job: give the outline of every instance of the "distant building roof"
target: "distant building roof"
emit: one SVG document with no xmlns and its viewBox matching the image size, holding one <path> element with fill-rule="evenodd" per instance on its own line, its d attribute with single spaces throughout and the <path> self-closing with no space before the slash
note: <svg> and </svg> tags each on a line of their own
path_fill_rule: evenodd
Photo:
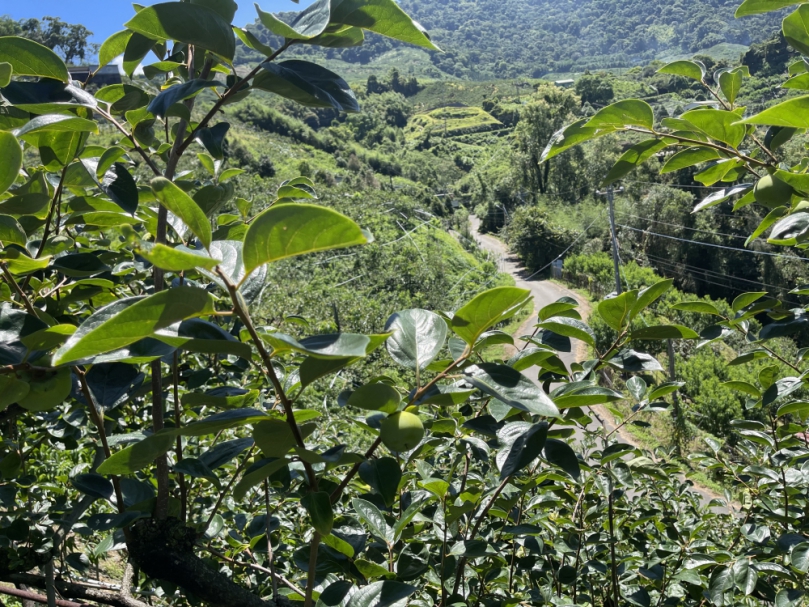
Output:
<svg viewBox="0 0 809 607">
<path fill-rule="evenodd" d="M 560 86 L 569 86 L 574 84 L 576 80 L 570 79 L 565 79 L 563 80 L 558 80 L 554 82 L 555 85 Z"/>
</svg>

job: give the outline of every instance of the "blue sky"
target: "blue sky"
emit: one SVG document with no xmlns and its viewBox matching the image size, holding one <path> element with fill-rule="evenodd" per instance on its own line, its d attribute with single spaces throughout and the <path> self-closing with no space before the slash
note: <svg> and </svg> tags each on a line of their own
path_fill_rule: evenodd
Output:
<svg viewBox="0 0 809 607">
<path fill-rule="evenodd" d="M 41 18 L 45 16 L 57 16 L 69 23 L 82 23 L 95 34 L 90 41 L 100 43 L 111 34 L 122 29 L 122 24 L 128 20 L 134 13 L 131 3 L 125 0 L 1 0 L 0 5 L 0 15 L 6 14 L 16 20 L 26 18 Z M 313 0 L 301 0 L 299 4 L 295 4 L 290 0 L 259 0 L 262 10 L 274 12 L 281 11 L 295 11 L 309 5 Z M 252 0 L 237 0 L 239 9 L 233 24 L 241 26 L 254 21 L 256 14 Z M 140 4 L 154 4 L 149 0 L 140 0 Z"/>
</svg>

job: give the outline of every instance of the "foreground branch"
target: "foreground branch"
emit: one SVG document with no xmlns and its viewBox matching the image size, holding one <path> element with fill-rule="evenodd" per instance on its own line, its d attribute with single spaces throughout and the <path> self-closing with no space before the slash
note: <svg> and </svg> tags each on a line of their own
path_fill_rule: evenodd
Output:
<svg viewBox="0 0 809 607">
<path fill-rule="evenodd" d="M 55 588 L 60 595 L 74 599 L 94 602 L 113 607 L 149 607 L 146 603 L 124 594 L 86 586 L 66 581 L 58 577 L 55 581 Z M 47 577 L 26 573 L 5 575 L 0 580 L 36 588 L 45 589 L 47 585 Z M 36 593 L 0 586 L 0 594 L 6 594 L 26 600 L 44 604 L 48 602 L 47 597 Z M 91 607 L 89 604 L 57 599 L 56 603 L 57 607 Z"/>
</svg>

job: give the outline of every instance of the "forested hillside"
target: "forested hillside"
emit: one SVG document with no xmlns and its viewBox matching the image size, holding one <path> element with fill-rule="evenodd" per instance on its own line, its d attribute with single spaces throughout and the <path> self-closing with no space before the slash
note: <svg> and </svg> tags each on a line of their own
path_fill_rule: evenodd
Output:
<svg viewBox="0 0 809 607">
<path fill-rule="evenodd" d="M 468 0 L 457 2 L 438 2 L 431 0 L 402 0 L 401 6 L 424 25 L 444 52 L 412 53 L 398 65 L 404 74 L 411 70 L 436 77 L 451 77 L 479 80 L 542 76 L 549 74 L 641 65 L 655 59 L 672 59 L 704 53 L 736 59 L 746 46 L 767 38 L 780 22 L 778 13 L 734 19 L 736 0 L 679 0 L 672 2 L 657 0 Z M 367 64 L 404 45 L 372 34 L 362 46 L 348 49 L 306 50 L 317 55 L 352 63 Z M 259 26 L 258 35 L 269 42 L 272 38 Z"/>
</svg>

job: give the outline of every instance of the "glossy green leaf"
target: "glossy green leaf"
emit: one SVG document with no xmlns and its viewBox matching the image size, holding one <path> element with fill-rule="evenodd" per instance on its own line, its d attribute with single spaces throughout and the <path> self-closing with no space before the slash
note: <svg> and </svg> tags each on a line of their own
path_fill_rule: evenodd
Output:
<svg viewBox="0 0 809 607">
<path fill-rule="evenodd" d="M 371 533 L 386 542 L 392 542 L 393 538 L 393 530 L 388 525 L 383 514 L 375 505 L 368 501 L 358 498 L 354 498 L 351 503 L 357 515 L 360 519 L 368 528 Z"/>
<path fill-rule="evenodd" d="M 331 19 L 331 0 L 317 0 L 304 11 L 302 11 L 290 25 L 271 14 L 262 10 L 258 4 L 254 4 L 260 21 L 268 30 L 277 36 L 292 40 L 310 40 L 322 34 L 328 26 Z"/>
<path fill-rule="evenodd" d="M 184 223 L 206 248 L 210 248 L 212 237 L 210 222 L 198 204 L 180 188 L 169 180 L 159 176 L 151 181 L 151 188 L 159 202 Z"/>
<path fill-rule="evenodd" d="M 141 10 L 129 21 L 125 24 L 126 28 L 154 40 L 175 40 L 209 50 L 231 61 L 235 54 L 235 39 L 230 24 L 214 11 L 201 5 L 179 2 L 167 2 L 150 6 Z"/>
<path fill-rule="evenodd" d="M 4 62 L 0 62 L 0 88 L 5 88 L 11 82 L 13 73 L 13 69 L 10 63 Z"/>
<path fill-rule="evenodd" d="M 289 60 L 278 63 L 262 63 L 263 70 L 253 79 L 253 87 L 271 92 L 309 107 L 333 108 L 339 111 L 358 112 L 360 108 L 357 99 L 347 82 L 335 73 L 314 63 L 300 60 Z"/>
<path fill-rule="evenodd" d="M 664 141 L 657 139 L 649 139 L 633 146 L 623 154 L 612 168 L 602 183 L 603 186 L 609 185 L 624 177 L 653 155 L 666 148 L 668 144 Z"/>
<path fill-rule="evenodd" d="M 174 272 L 188 271 L 201 267 L 211 270 L 216 267 L 218 261 L 203 254 L 184 247 L 173 248 L 166 245 L 142 242 L 134 249 L 138 254 L 154 265 L 164 270 Z"/>
<path fill-rule="evenodd" d="M 544 449 L 544 455 L 546 460 L 550 463 L 559 467 L 577 480 L 580 476 L 580 467 L 579 460 L 572 448 L 566 442 L 556 439 L 550 438 L 545 442 Z"/>
<path fill-rule="evenodd" d="M 450 324 L 451 329 L 470 346 L 475 344 L 478 338 L 488 329 L 510 318 L 530 301 L 531 297 L 530 291 L 513 287 L 499 287 L 481 293 L 464 306 L 455 312 Z"/>
<path fill-rule="evenodd" d="M 331 0 L 331 22 L 357 27 L 410 44 L 418 46 L 431 50 L 440 50 L 430 39 L 425 29 L 408 16 L 399 6 L 395 0 Z"/>
<path fill-rule="evenodd" d="M 256 444 L 266 457 L 284 457 L 291 449 L 297 445 L 296 439 L 288 423 L 285 420 L 275 419 L 260 422 L 254 429 L 252 436 Z"/>
<path fill-rule="evenodd" d="M 768 243 L 777 245 L 786 246 L 794 245 L 806 241 L 809 230 L 809 213 L 805 212 L 799 212 L 787 216 L 779 220 L 773 227 L 768 239 Z"/>
<path fill-rule="evenodd" d="M 275 52 L 272 48 L 264 44 L 253 34 L 245 28 L 234 27 L 233 30 L 237 37 L 248 47 L 263 54 L 267 57 L 271 56 Z"/>
<path fill-rule="evenodd" d="M 408 597 L 417 592 L 418 588 L 411 585 L 396 581 L 388 580 L 372 583 L 359 589 L 353 594 L 348 602 L 346 607 L 406 607 Z"/>
<path fill-rule="evenodd" d="M 704 69 L 702 65 L 694 61 L 680 60 L 668 64 L 658 70 L 658 73 L 676 75 L 682 76 L 694 80 L 698 82 L 702 82 L 705 76 Z"/>
<path fill-rule="evenodd" d="M 232 22 L 236 14 L 238 7 L 237 3 L 232 0 L 191 0 L 192 4 L 203 6 L 217 13 L 228 23 Z"/>
<path fill-rule="evenodd" d="M 11 133 L 4 131 L 0 131 L 0 157 L 4 158 L 0 166 L 0 194 L 4 193 L 15 181 L 20 173 L 22 166 L 22 150 L 15 136 Z"/>
<path fill-rule="evenodd" d="M 255 467 L 250 469 L 235 486 L 233 492 L 233 498 L 237 501 L 241 501 L 246 496 L 248 491 L 253 487 L 259 484 L 289 464 L 285 459 L 276 459 L 274 460 L 262 460 L 262 462 L 257 462 Z"/>
<path fill-rule="evenodd" d="M 12 375 L 0 375 L 0 411 L 17 402 L 25 398 L 30 390 L 28 383 L 21 381 L 16 377 Z"/>
<path fill-rule="evenodd" d="M 14 73 L 19 76 L 30 76 L 48 78 L 68 83 L 70 79 L 67 68 L 63 60 L 54 52 L 45 46 L 30 39 L 13 36 L 1 36 L 0 41 L 0 62 L 9 63 Z"/>
<path fill-rule="evenodd" d="M 668 159 L 661 169 L 661 174 L 673 172 L 705 162 L 722 158 L 719 152 L 715 149 L 702 147 L 690 147 L 675 154 Z"/>
<path fill-rule="evenodd" d="M 169 431 L 155 434 L 113 454 L 97 468 L 97 473 L 105 475 L 122 475 L 134 473 L 148 466 L 156 459 L 167 452 L 175 444 L 176 436 L 174 432 Z"/>
<path fill-rule="evenodd" d="M 375 493 L 379 494 L 388 507 L 393 506 L 399 494 L 399 486 L 403 476 L 401 469 L 397 461 L 390 457 L 384 457 L 363 462 L 360 466 L 359 471 L 360 478 L 373 489 Z"/>
<path fill-rule="evenodd" d="M 689 111 L 680 116 L 713 139 L 727 144 L 734 148 L 738 147 L 746 135 L 746 128 L 742 125 L 736 124 L 739 120 L 739 115 L 733 112 L 708 108 Z"/>
<path fill-rule="evenodd" d="M 303 254 L 364 244 L 372 241 L 372 237 L 349 218 L 328 208 L 305 204 L 290 204 L 272 206 L 257 217 L 250 225 L 244 239 L 243 253 L 244 265 L 248 274 L 260 265 Z"/>
<path fill-rule="evenodd" d="M 640 372 L 663 371 L 663 368 L 657 360 L 652 356 L 646 353 L 639 352 L 629 349 L 625 349 L 620 352 L 607 361 L 607 364 L 625 372 Z"/>
<path fill-rule="evenodd" d="M 507 456 L 503 463 L 500 473 L 500 479 L 503 480 L 509 477 L 530 465 L 541 453 L 546 443 L 548 428 L 548 423 L 543 421 L 533 425 L 525 432 L 518 437 L 511 445 Z"/>
<path fill-rule="evenodd" d="M 184 436 L 201 436 L 215 434 L 223 430 L 239 427 L 249 424 L 258 424 L 268 419 L 267 414 L 259 410 L 246 408 L 248 409 L 236 409 L 217 413 L 199 421 L 194 422 L 182 428 L 178 433 Z"/>
<path fill-rule="evenodd" d="M 413 309 L 398 312 L 390 317 L 387 322 L 384 331 L 393 333 L 386 343 L 389 354 L 400 365 L 413 369 L 423 369 L 435 359 L 445 344 L 448 331 L 447 322 L 436 314 L 425 310 Z"/>
<path fill-rule="evenodd" d="M 159 330 L 186 319 L 214 312 L 213 298 L 206 291 L 193 287 L 178 287 L 145 297 L 135 297 L 119 300 L 97 311 L 81 324 L 76 332 L 54 355 L 54 365 L 61 365 L 87 358 L 127 346 L 141 339 L 152 336 Z"/>
<path fill-rule="evenodd" d="M 334 516 L 329 493 L 321 491 L 306 494 L 301 500 L 301 504 L 308 513 L 312 522 L 312 525 L 316 531 L 322 535 L 326 536 L 330 535 L 334 521 Z"/>
<path fill-rule="evenodd" d="M 613 297 L 602 300 L 598 305 L 598 311 L 603 320 L 614 330 L 619 332 L 622 331 L 631 320 L 631 312 L 637 300 L 638 295 L 638 291 L 629 291 Z"/>
<path fill-rule="evenodd" d="M 720 72 L 718 78 L 720 87 L 723 93 L 730 104 L 734 104 L 743 83 L 744 69 L 736 69 L 732 70 L 724 70 Z M 747 74 L 749 77 L 749 69 Z"/>
<path fill-rule="evenodd" d="M 633 127 L 639 127 L 651 130 L 654 125 L 654 114 L 650 105 L 644 101 L 633 99 L 620 101 L 598 111 L 584 126 L 588 128 L 597 128 L 612 127 L 616 128 Z"/>
<path fill-rule="evenodd" d="M 802 96 L 789 99 L 773 106 L 753 116 L 742 121 L 742 124 L 749 124 L 801 128 L 809 128 L 809 96 Z"/>
<path fill-rule="evenodd" d="M 735 15 L 736 18 L 779 10 L 783 8 L 802 3 L 805 0 L 745 0 L 737 9 Z"/>
<path fill-rule="evenodd" d="M 560 316 L 556 316 L 548 319 L 537 324 L 537 327 L 550 331 L 561 336 L 578 339 L 594 347 L 595 347 L 595 334 L 589 326 L 580 320 Z"/>
<path fill-rule="evenodd" d="M 112 60 L 121 55 L 125 52 L 128 43 L 133 33 L 128 30 L 123 30 L 115 33 L 108 37 L 102 44 L 98 52 L 98 58 L 99 62 L 98 69 L 102 68 L 109 64 Z"/>
<path fill-rule="evenodd" d="M 673 279 L 664 279 L 640 291 L 630 313 L 630 318 L 635 318 L 637 315 L 645 310 L 673 287 Z"/>
<path fill-rule="evenodd" d="M 555 417 L 559 415 L 558 409 L 550 397 L 527 377 L 509 366 L 489 363 L 482 363 L 465 369 L 464 374 L 472 385 L 491 396 L 514 408 L 537 415 Z"/>
<path fill-rule="evenodd" d="M 94 121 L 67 114 L 49 114 L 34 118 L 24 126 L 14 131 L 15 136 L 22 138 L 27 135 L 44 131 L 58 131 L 87 132 L 98 133 L 98 129 L 97 125 Z"/>
<path fill-rule="evenodd" d="M 199 79 L 194 79 L 181 84 L 172 86 L 160 92 L 147 106 L 147 110 L 157 118 L 163 118 L 168 114 L 169 110 L 174 104 L 194 96 L 206 88 L 223 87 L 222 83 L 215 81 L 210 81 Z"/>
<path fill-rule="evenodd" d="M 796 50 L 804 55 L 809 54 L 809 6 L 803 4 L 795 11 L 784 19 L 782 28 L 783 34 L 789 44 Z"/>
<path fill-rule="evenodd" d="M 619 128 L 614 125 L 608 125 L 598 128 L 586 126 L 588 122 L 588 118 L 584 118 L 557 131 L 551 138 L 544 149 L 540 157 L 540 163 L 543 163 L 571 148 L 592 139 L 594 139 L 614 132 Z"/>
</svg>

